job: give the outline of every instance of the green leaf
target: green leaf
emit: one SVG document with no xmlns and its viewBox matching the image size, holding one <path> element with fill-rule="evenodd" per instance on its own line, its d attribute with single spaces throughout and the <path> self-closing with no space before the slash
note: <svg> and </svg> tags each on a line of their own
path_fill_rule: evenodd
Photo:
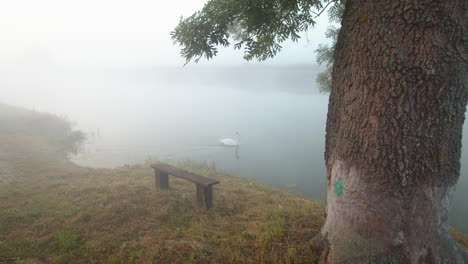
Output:
<svg viewBox="0 0 468 264">
<path fill-rule="evenodd" d="M 234 49 L 244 49 L 244 56 L 246 60 L 256 59 L 262 61 L 275 56 L 282 48 L 281 43 L 289 39 L 296 41 L 300 38 L 299 32 L 306 30 L 315 24 L 313 10 L 320 10 L 325 2 L 329 4 L 330 0 L 210 0 L 200 11 L 187 18 L 181 20 L 178 25 L 171 34 L 173 41 L 181 46 L 181 55 L 186 59 L 187 63 L 193 60 L 197 63 L 202 56 L 209 60 L 217 54 L 217 45 L 226 47 L 231 45 L 230 39 L 234 41 Z"/>
</svg>

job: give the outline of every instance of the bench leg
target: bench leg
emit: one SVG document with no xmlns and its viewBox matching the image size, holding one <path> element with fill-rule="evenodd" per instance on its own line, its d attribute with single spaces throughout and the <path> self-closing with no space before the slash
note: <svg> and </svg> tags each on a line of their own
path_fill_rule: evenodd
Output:
<svg viewBox="0 0 468 264">
<path fill-rule="evenodd" d="M 199 205 L 199 206 L 203 206 L 205 203 L 206 208 L 209 209 L 212 207 L 212 186 L 205 186 L 198 184 L 196 185 L 197 191 L 197 201 Z"/>
<path fill-rule="evenodd" d="M 164 190 L 169 189 L 168 174 L 163 172 L 158 171 L 160 170 L 155 170 L 155 184 L 157 189 L 162 189 Z"/>
<path fill-rule="evenodd" d="M 209 209 L 211 208 L 213 204 L 212 203 L 212 187 L 211 185 L 204 188 L 204 196 L 205 200 L 206 208 Z"/>
<path fill-rule="evenodd" d="M 203 206 L 204 202 L 204 194 L 203 196 L 204 191 L 204 187 L 202 185 L 198 184 L 196 184 L 196 192 L 197 202 L 199 206 Z"/>
</svg>

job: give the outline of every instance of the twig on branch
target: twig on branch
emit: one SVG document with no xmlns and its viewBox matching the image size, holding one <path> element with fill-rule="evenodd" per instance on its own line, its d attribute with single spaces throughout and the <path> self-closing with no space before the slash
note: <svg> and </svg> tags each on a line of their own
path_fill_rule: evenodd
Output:
<svg viewBox="0 0 468 264">
<path fill-rule="evenodd" d="M 323 7 L 318 13 L 316 12 L 312 12 L 316 15 L 315 18 L 319 17 L 328 7 L 331 4 L 336 2 L 337 1 L 339 0 L 334 0 L 329 2 L 328 2 L 325 7 Z"/>
</svg>

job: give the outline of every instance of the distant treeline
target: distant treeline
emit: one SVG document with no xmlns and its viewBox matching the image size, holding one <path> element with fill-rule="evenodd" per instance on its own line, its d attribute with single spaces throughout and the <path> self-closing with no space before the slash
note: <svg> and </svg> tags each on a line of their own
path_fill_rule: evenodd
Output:
<svg viewBox="0 0 468 264">
<path fill-rule="evenodd" d="M 184 67 L 171 67 L 167 66 L 163 67 L 130 68 L 108 69 L 104 74 L 127 76 L 132 79 L 136 77 L 141 81 L 145 80 L 149 77 L 156 82 L 166 84 L 170 86 L 216 86 L 220 88 L 230 87 L 235 88 L 246 89 L 254 91 L 280 91 L 296 93 L 320 93 L 315 80 L 318 73 L 323 71 L 324 67 L 310 64 L 278 65 L 266 65 L 254 64 L 223 66 L 210 65 L 208 66 L 190 64 Z"/>
<path fill-rule="evenodd" d="M 154 71 L 158 78 L 163 78 L 166 82 L 175 83 L 173 82 L 197 85 L 220 85 L 220 83 L 237 88 L 242 88 L 260 91 L 277 90 L 288 92 L 315 93 L 319 93 L 315 80 L 317 74 L 323 70 L 322 67 L 315 65 L 253 65 L 229 66 L 201 66 L 191 67 L 190 65 L 183 68 L 159 68 Z"/>
</svg>

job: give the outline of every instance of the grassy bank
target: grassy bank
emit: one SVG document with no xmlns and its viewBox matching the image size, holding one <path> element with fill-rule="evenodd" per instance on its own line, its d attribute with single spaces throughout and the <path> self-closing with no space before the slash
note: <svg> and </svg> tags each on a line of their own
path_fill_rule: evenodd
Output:
<svg viewBox="0 0 468 264">
<path fill-rule="evenodd" d="M 17 258 L 29 261 L 24 263 L 252 263 L 272 262 L 277 263 L 312 262 L 315 258 L 311 254 L 307 243 L 319 229 L 322 218 L 322 204 L 290 195 L 283 191 L 271 189 L 262 184 L 234 178 L 218 173 L 214 169 L 189 166 L 183 167 L 220 180 L 221 184 L 215 187 L 215 206 L 210 212 L 196 206 L 194 185 L 182 180 L 171 181 L 172 190 L 167 192 L 156 192 L 153 187 L 152 172 L 146 165 L 118 168 L 110 170 L 88 169 L 65 165 L 58 168 L 38 172 L 28 180 L 18 181 L 0 189 L 0 209 L 3 213 L 0 217 L 0 261 L 14 264 Z"/>
<path fill-rule="evenodd" d="M 275 189 L 258 182 L 232 177 L 209 166 L 186 162 L 178 163 L 179 167 L 217 179 L 222 183 L 214 186 L 214 208 L 208 211 L 197 206 L 193 184 L 183 180 L 170 179 L 171 190 L 159 192 L 154 189 L 153 173 L 147 164 L 108 169 L 95 169 L 79 167 L 66 160 L 67 153 L 74 150 L 81 135 L 59 118 L 51 115 L 0 105 L 0 178 L 5 178 L 0 183 L 0 263 L 107 263 L 111 264 L 126 263 L 316 263 L 317 257 L 312 253 L 309 241 L 318 232 L 323 221 L 323 204 Z M 455 234 L 459 240 L 468 246 L 468 239 L 461 234 Z"/>
<path fill-rule="evenodd" d="M 273 189 L 261 183 L 229 176 L 211 167 L 187 162 L 177 164 L 178 166 L 219 180 L 221 184 L 214 186 L 214 208 L 208 211 L 196 205 L 194 184 L 171 178 L 171 191 L 157 192 L 154 188 L 153 173 L 147 164 L 109 169 L 95 169 L 79 167 L 67 161 L 66 153 L 76 148 L 71 142 L 79 136 L 69 126 L 63 125 L 59 117 L 0 105 L 0 139 L 3 167 L 8 166 L 9 180 L 0 183 L 0 263 L 315 263 L 316 257 L 310 252 L 309 241 L 318 231 L 323 219 L 323 203 L 295 196 L 281 190 Z"/>
</svg>

